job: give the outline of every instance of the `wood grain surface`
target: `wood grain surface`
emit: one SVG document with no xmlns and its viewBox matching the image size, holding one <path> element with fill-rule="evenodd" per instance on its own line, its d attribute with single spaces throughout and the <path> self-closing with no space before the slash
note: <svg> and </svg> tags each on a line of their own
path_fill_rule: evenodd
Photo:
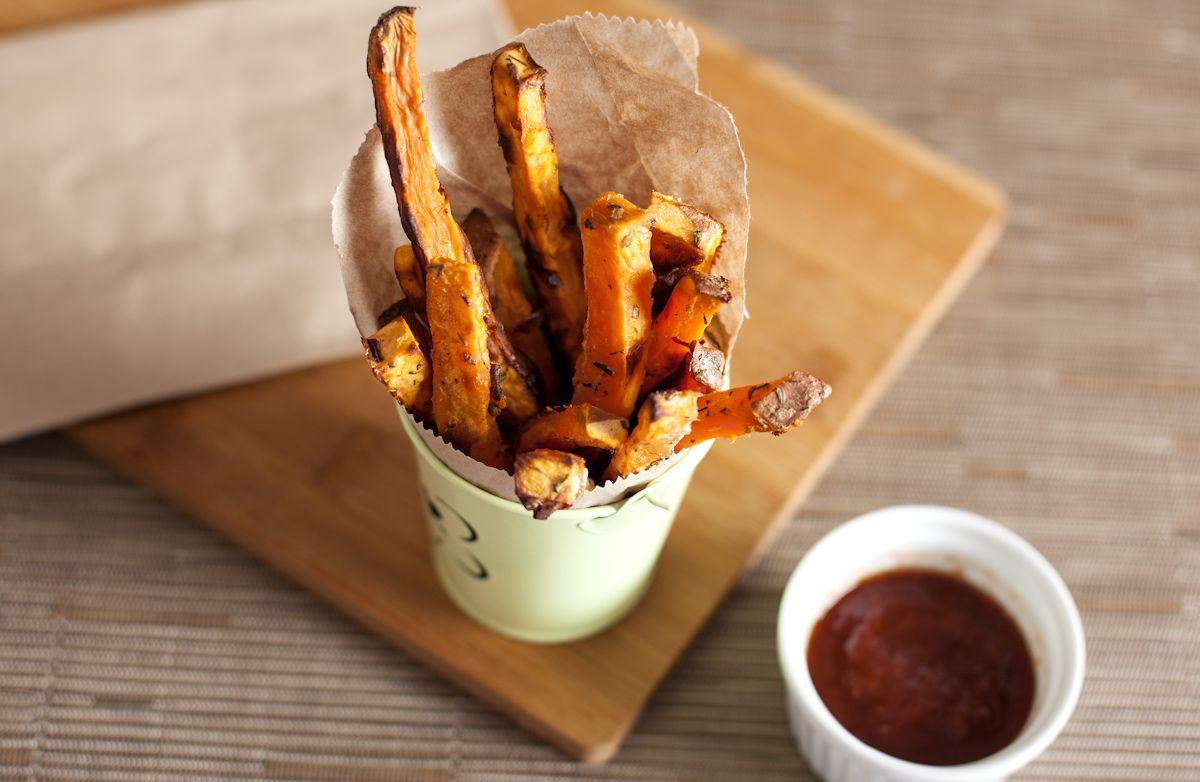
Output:
<svg viewBox="0 0 1200 782">
<path fill-rule="evenodd" d="M 1036 545 L 1062 574 L 1079 604 L 1088 640 L 1088 672 L 1078 710 L 1057 742 L 1014 778 L 1029 782 L 1179 782 L 1200 776 L 1200 454 L 1200 221 L 1200 5 L 1188 0 L 1020 0 L 986 7 L 954 0 L 901 3 L 872 0 L 676 0 L 694 16 L 998 179 L 1013 198 L 1003 242 L 801 508 L 736 585 L 654 695 L 616 757 L 602 768 L 581 766 L 270 569 L 54 433 L 0 447 L 0 780 L 183 782 L 194 780 L 435 780 L 439 782 L 695 780 L 813 780 L 790 736 L 775 649 L 775 611 L 789 571 L 815 540 L 853 515 L 898 502 L 929 502 L 970 508 L 998 520 Z M 41 10 L 77 0 L 37 0 Z"/>
<path fill-rule="evenodd" d="M 410 455 L 388 402 L 360 361 L 352 361 L 85 424 L 71 435 L 101 458 L 240 544 L 463 687 L 575 757 L 597 762 L 611 758 L 648 697 L 777 524 L 789 517 L 891 379 L 967 280 L 998 235 L 1004 200 L 994 188 L 797 78 L 702 28 L 702 86 L 735 114 L 748 153 L 754 215 L 747 282 L 752 315 L 736 352 L 734 383 L 776 377 L 792 367 L 810 370 L 834 386 L 835 393 L 799 434 L 718 445 L 702 466 L 665 549 L 657 578 L 645 601 L 624 623 L 592 639 L 557 647 L 523 645 L 494 636 L 463 617 L 445 600 L 431 572 Z M 627 0 L 523 2 L 510 6 L 519 28 L 589 9 L 620 16 L 671 17 L 672 12 Z"/>
</svg>

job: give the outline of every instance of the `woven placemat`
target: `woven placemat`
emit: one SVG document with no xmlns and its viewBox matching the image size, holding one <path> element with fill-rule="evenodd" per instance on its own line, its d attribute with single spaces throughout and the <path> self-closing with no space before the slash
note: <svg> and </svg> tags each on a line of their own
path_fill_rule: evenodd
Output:
<svg viewBox="0 0 1200 782">
<path fill-rule="evenodd" d="M 730 598 L 654 699 L 615 762 L 601 769 L 577 766 L 137 488 L 111 475 L 60 437 L 47 435 L 0 449 L 0 780 L 328 779 L 337 780 L 713 779 L 809 779 L 788 733 L 773 638 L 776 607 L 785 578 L 806 548 L 833 525 L 868 509 L 904 501 L 964 506 L 999 520 L 1034 542 L 1060 570 L 1079 602 L 1089 643 L 1089 672 L 1078 711 L 1062 736 L 1021 780 L 1200 780 L 1200 317 L 1200 5 L 1189 0 L 1136 2 L 893 3 L 882 0 L 688 0 L 685 9 L 1000 181 L 1013 197 L 1010 226 L 999 250 L 894 388 L 798 517 Z"/>
</svg>

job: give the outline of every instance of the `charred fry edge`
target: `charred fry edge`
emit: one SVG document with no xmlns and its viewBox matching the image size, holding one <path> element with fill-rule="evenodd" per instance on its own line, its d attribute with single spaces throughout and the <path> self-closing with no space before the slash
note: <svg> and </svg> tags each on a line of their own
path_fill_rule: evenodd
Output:
<svg viewBox="0 0 1200 782">
<path fill-rule="evenodd" d="M 550 449 L 537 449 L 532 451 L 517 454 L 514 465 L 514 482 L 515 492 L 525 508 L 530 511 L 536 519 L 546 520 L 556 511 L 570 507 L 588 487 L 587 462 L 580 456 Z"/>
<path fill-rule="evenodd" d="M 768 432 L 778 435 L 800 425 L 816 407 L 830 395 L 831 387 L 808 373 L 796 371 L 774 381 L 706 394 L 700 397 L 698 404 L 698 416 L 690 432 L 677 446 L 678 451 L 710 439 L 721 438 L 733 439 L 752 432 Z"/>
<path fill-rule="evenodd" d="M 512 187 L 514 212 L 526 258 L 527 269 L 543 302 L 547 326 L 558 349 L 572 363 L 580 353 L 587 310 L 582 271 L 582 250 L 573 207 L 559 183 L 558 164 L 553 137 L 547 118 L 545 87 L 546 71 L 535 62 L 523 44 L 514 43 L 502 48 L 493 60 L 491 72 L 494 116 Z"/>
<path fill-rule="evenodd" d="M 637 424 L 628 437 L 615 452 L 604 477 L 605 482 L 642 471 L 657 462 L 672 455 L 676 446 L 688 433 L 697 417 L 699 393 L 694 391 L 665 390 L 650 394 L 643 403 L 639 411 Z"/>
</svg>

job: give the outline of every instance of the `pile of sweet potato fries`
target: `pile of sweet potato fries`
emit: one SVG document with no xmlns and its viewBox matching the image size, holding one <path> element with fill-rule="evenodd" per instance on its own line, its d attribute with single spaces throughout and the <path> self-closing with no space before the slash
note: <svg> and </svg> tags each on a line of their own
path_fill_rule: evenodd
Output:
<svg viewBox="0 0 1200 782">
<path fill-rule="evenodd" d="M 724 227 L 716 218 L 674 197 L 654 192 L 644 209 L 612 191 L 597 197 L 579 218 L 560 184 L 555 144 L 547 118 L 545 72 L 521 43 L 508 44 L 496 54 L 491 71 L 494 116 L 512 187 L 515 219 L 523 251 L 523 264 L 512 258 L 487 215 L 475 209 L 459 225 L 438 179 L 416 62 L 413 8 L 397 7 L 382 16 L 370 35 L 367 65 L 374 92 L 378 126 L 408 244 L 395 249 L 394 269 L 405 297 L 381 315 L 379 331 L 363 341 L 375 373 L 397 401 L 451 444 L 486 465 L 513 472 L 517 496 L 538 519 L 572 505 L 593 479 L 600 482 L 634 474 L 682 449 L 713 438 L 733 438 L 755 431 L 779 434 L 797 426 L 831 390 L 810 374 L 795 371 L 771 382 L 725 390 L 725 354 L 707 329 L 716 312 L 731 299 L 728 282 L 710 271 L 723 241 Z"/>
</svg>

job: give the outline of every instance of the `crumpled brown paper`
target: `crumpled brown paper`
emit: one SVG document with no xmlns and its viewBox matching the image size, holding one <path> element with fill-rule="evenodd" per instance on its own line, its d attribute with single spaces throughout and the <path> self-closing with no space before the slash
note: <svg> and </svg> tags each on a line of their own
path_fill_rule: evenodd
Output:
<svg viewBox="0 0 1200 782">
<path fill-rule="evenodd" d="M 698 46 L 692 30 L 680 24 L 613 19 L 585 14 L 538 27 L 516 36 L 547 71 L 547 101 L 559 159 L 561 183 L 579 210 L 606 191 L 614 190 L 643 205 L 653 190 L 675 195 L 716 216 L 726 227 L 725 242 L 712 271 L 729 279 L 733 299 L 716 317 L 713 330 L 726 351 L 732 348 L 745 315 L 744 275 L 749 221 L 745 160 L 730 112 L 698 91 L 696 64 Z M 453 68 L 424 76 L 425 106 L 440 178 L 458 220 L 477 207 L 491 215 L 511 250 L 518 248 L 511 207 L 511 188 L 496 137 L 489 76 L 493 53 L 472 58 Z M 351 312 L 363 337 L 375 331 L 379 314 L 403 295 L 391 269 L 395 246 L 406 243 L 377 130 L 371 129 L 350 164 L 333 198 L 333 229 Z M 465 479 L 499 496 L 512 497 L 511 476 L 457 454 L 447 443 L 426 430 L 428 444 Z M 590 490 L 577 504 L 578 508 L 606 502 L 654 478 L 674 462 L 670 459 L 615 485 Z"/>
</svg>

